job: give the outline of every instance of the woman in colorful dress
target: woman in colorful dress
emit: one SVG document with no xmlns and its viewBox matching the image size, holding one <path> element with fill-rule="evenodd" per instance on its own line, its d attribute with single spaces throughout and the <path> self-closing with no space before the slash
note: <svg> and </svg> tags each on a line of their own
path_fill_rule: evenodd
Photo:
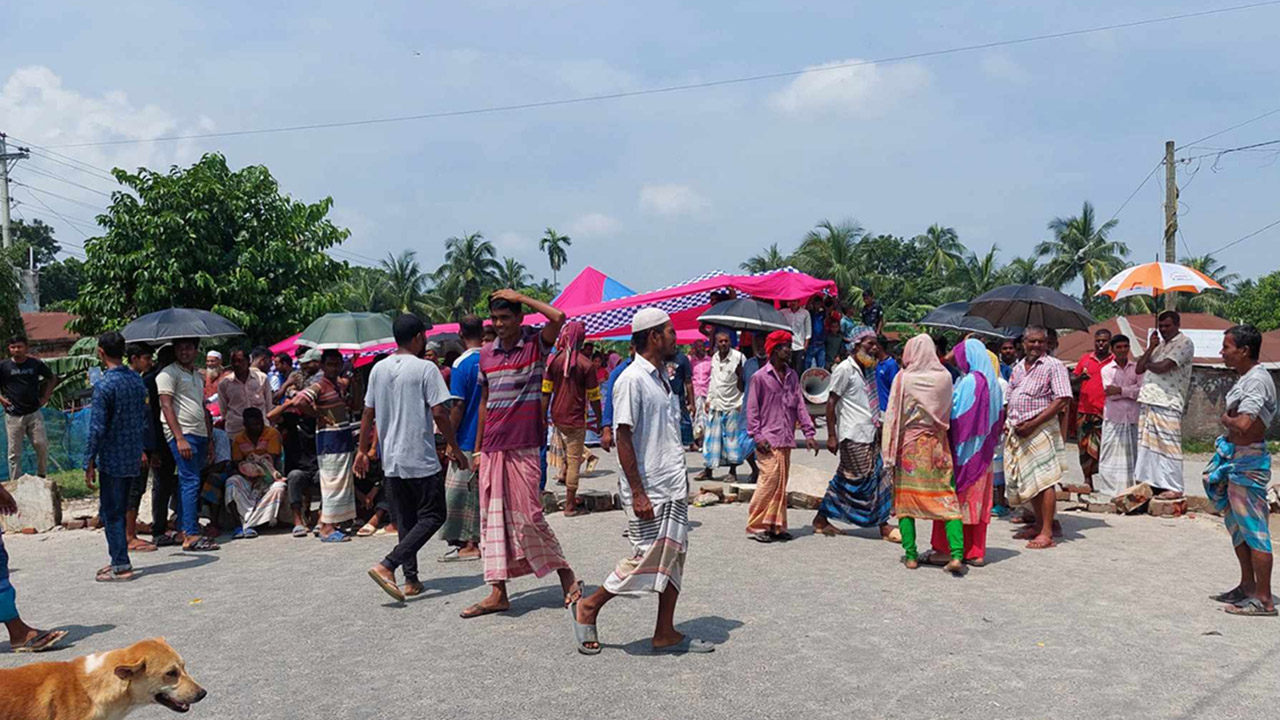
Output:
<svg viewBox="0 0 1280 720">
<path fill-rule="evenodd" d="M 964 573 L 962 517 L 953 479 L 953 464 L 947 434 L 951 418 L 952 380 L 938 358 L 935 344 L 927 334 L 910 338 L 904 349 L 904 367 L 895 377 L 883 418 L 882 455 L 885 471 L 893 473 L 895 507 L 898 516 L 906 567 L 914 570 L 919 564 L 916 542 L 916 519 L 944 521 L 951 559 L 946 566 L 947 571 L 957 574 Z"/>
<path fill-rule="evenodd" d="M 1001 431 L 1004 423 L 1004 405 L 1003 394 L 989 353 L 980 341 L 971 338 L 958 345 L 954 352 L 955 364 L 962 374 L 952 388 L 951 421 L 948 433 L 954 467 L 955 489 L 962 515 L 964 562 L 977 568 L 985 565 L 986 540 L 993 500 L 994 454 L 1002 439 Z M 943 523 L 936 520 L 933 524 L 930 559 L 936 565 L 950 562 L 948 541 Z"/>
</svg>

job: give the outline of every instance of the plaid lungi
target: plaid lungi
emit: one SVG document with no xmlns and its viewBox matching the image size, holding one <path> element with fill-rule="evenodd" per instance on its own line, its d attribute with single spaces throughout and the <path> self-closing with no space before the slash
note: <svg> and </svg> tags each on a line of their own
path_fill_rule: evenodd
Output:
<svg viewBox="0 0 1280 720">
<path fill-rule="evenodd" d="M 1267 490 L 1271 475 L 1271 459 L 1265 442 L 1253 445 L 1237 446 L 1220 437 L 1216 440 L 1216 452 L 1206 468 L 1203 481 L 1206 492 L 1218 512 L 1222 513 L 1234 546 L 1246 544 L 1253 550 L 1270 554 L 1272 549 L 1268 521 L 1269 508 Z"/>
<path fill-rule="evenodd" d="M 1124 423 L 1117 423 L 1103 420 L 1098 470 L 1093 483 L 1095 492 L 1105 496 L 1115 496 L 1134 485 L 1134 474 L 1137 450 L 1138 429 L 1136 424 Z"/>
<path fill-rule="evenodd" d="M 1059 421 L 1055 418 L 1041 425 L 1027 439 L 1016 435 L 1014 423 L 1009 422 L 1006 429 L 1004 464 L 1006 491 L 1006 497 L 1010 505 L 1019 505 L 1030 501 L 1046 490 L 1052 489 L 1063 477 L 1063 466 L 1060 458 L 1064 450 Z"/>
</svg>

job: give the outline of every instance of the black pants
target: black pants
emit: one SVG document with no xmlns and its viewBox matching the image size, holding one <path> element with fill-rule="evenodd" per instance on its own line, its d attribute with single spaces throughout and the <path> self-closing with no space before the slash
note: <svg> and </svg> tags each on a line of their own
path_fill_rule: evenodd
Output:
<svg viewBox="0 0 1280 720">
<path fill-rule="evenodd" d="M 426 478 L 407 478 L 385 477 L 383 491 L 387 493 L 391 506 L 391 513 L 398 531 L 399 542 L 380 564 L 393 572 L 398 568 L 403 568 L 406 583 L 418 581 L 418 552 L 445 522 L 447 515 L 444 487 L 444 471 Z"/>
<path fill-rule="evenodd" d="M 175 498 L 177 491 L 177 477 L 176 464 L 170 452 L 166 449 L 156 450 L 160 458 L 159 467 L 152 470 L 152 536 L 156 537 L 165 534 L 168 529 L 168 523 L 171 501 Z"/>
</svg>

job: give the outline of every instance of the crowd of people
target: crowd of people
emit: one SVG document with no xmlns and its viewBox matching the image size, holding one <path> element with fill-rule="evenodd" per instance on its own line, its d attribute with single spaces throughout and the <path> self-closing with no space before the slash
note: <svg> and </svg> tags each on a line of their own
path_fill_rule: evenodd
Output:
<svg viewBox="0 0 1280 720">
<path fill-rule="evenodd" d="M 509 289 L 490 297 L 488 326 L 476 315 L 461 318 L 458 349 L 427 340 L 424 321 L 407 313 L 394 320 L 395 353 L 352 361 L 336 350 L 308 350 L 297 358 L 258 349 L 209 353 L 198 368 L 196 339 L 179 339 L 157 350 L 106 332 L 97 341 L 104 372 L 94 386 L 84 481 L 98 491 L 110 562 L 96 574 L 101 583 L 135 579 L 130 554 L 173 544 L 191 552 L 216 551 L 223 521 L 233 524 L 232 538 L 252 539 L 261 525 L 290 521 L 294 535 L 336 544 L 370 534 L 395 533 L 398 542 L 367 574 L 397 601 L 423 592 L 417 554 L 438 531 L 451 546 L 441 562 L 479 561 L 490 593 L 461 612 L 468 619 L 510 609 L 509 581 L 556 572 L 580 653 L 599 653 L 597 614 L 615 596 L 656 592 L 661 597 L 652 645 L 662 652 L 708 652 L 713 646 L 675 631 L 674 612 L 683 579 L 689 525 L 687 451 L 700 452 L 702 480 L 749 463 L 753 490 L 745 531 L 757 543 L 788 542 L 787 489 L 793 449 L 819 450 L 814 413 L 824 420 L 827 447 L 838 466 L 812 522 L 817 534 L 841 534 L 834 522 L 877 528 L 883 539 L 901 544 L 906 568 L 935 563 L 958 575 L 985 564 L 989 518 L 1015 508 L 1029 550 L 1055 547 L 1056 487 L 1064 480 L 1064 418 L 1075 412 L 1081 467 L 1092 490 L 1110 495 L 1145 481 L 1173 500 L 1183 493 L 1179 425 L 1188 387 L 1191 353 L 1175 312 L 1164 313 L 1143 355 L 1133 358 L 1129 338 L 1102 330 L 1072 373 L 1055 357 L 1057 333 L 1038 325 L 987 345 L 972 335 L 950 348 L 943 338 L 917 334 L 898 348 L 883 335 L 883 312 L 869 292 L 857 313 L 823 297 L 784 310 L 790 330 L 749 333 L 710 325 L 688 355 L 679 350 L 670 316 L 655 307 L 635 312 L 628 358 L 590 346 L 583 326 L 555 308 Z M 1262 337 L 1252 326 L 1236 326 L 1225 332 L 1222 359 L 1239 373 L 1204 487 L 1227 519 L 1241 568 L 1240 586 L 1216 597 L 1237 614 L 1273 614 L 1266 490 L 1271 472 L 1263 435 L 1276 414 L 1276 387 L 1257 361 Z M 566 487 L 565 516 L 585 513 L 576 498 L 582 469 L 596 441 L 622 465 L 619 486 L 632 550 L 589 596 L 542 512 L 549 463 Z M 0 370 L 0 395 L 7 412 L 11 462 L 24 437 L 40 436 L 38 424 L 25 418 L 49 396 L 46 375 L 16 337 Z M 43 649 L 58 639 L 21 623 L 6 574 L 0 576 L 0 612 L 17 647 Z M 811 414 L 799 377 L 807 367 L 831 368 L 827 405 Z M 152 541 L 142 540 L 136 514 L 151 479 Z M 933 520 L 928 550 L 919 553 L 916 520 Z M 547 319 L 540 328 L 522 325 L 526 307 Z M 0 491 L 0 510 L 12 510 L 12 498 Z"/>
</svg>

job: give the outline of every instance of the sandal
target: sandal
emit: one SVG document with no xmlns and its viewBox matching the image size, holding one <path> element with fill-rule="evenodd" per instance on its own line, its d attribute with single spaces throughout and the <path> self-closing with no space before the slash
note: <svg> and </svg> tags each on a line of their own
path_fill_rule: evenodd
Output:
<svg viewBox="0 0 1280 720">
<path fill-rule="evenodd" d="M 926 565 L 941 567 L 945 567 L 950 563 L 951 559 L 950 555 L 943 555 L 930 550 L 919 556 L 919 562 Z"/>
<path fill-rule="evenodd" d="M 1238 586 L 1227 592 L 1209 596 L 1211 600 L 1230 605 L 1235 605 L 1242 602 L 1250 597 Z"/>
<path fill-rule="evenodd" d="M 392 581 L 388 580 L 373 569 L 368 570 L 369 577 L 373 579 L 388 595 L 399 602 L 404 602 L 406 597 L 404 592 Z"/>
<path fill-rule="evenodd" d="M 37 653 L 49 650 L 60 640 L 67 636 L 67 631 L 61 630 L 49 630 L 45 631 L 37 631 L 37 635 L 20 646 L 15 647 L 11 647 L 12 652 L 17 653 Z"/>
<path fill-rule="evenodd" d="M 213 540 L 206 536 L 201 536 L 190 545 L 183 545 L 183 551 L 188 552 L 200 552 L 217 551 L 221 547 Z"/>
<path fill-rule="evenodd" d="M 176 546 L 180 544 L 179 543 L 173 534 L 162 534 L 153 538 L 153 543 L 156 548 Z"/>
<path fill-rule="evenodd" d="M 351 538 L 339 530 L 334 530 L 333 532 L 320 538 L 321 543 L 336 543 L 349 542 Z"/>
<path fill-rule="evenodd" d="M 748 534 L 748 538 L 757 542 L 764 544 L 774 543 L 775 539 L 773 536 L 765 532 L 761 532 L 757 533 Z"/>
<path fill-rule="evenodd" d="M 597 655 L 601 653 L 601 648 L 598 636 L 597 626 L 593 624 L 589 625 L 577 622 L 578 599 L 567 605 L 573 627 L 576 644 L 578 652 L 584 655 Z M 587 643 L 595 643 L 595 648 L 587 647 Z"/>
<path fill-rule="evenodd" d="M 371 523 L 366 523 L 357 531 L 356 536 L 359 537 L 370 537 L 379 529 Z"/>
<path fill-rule="evenodd" d="M 481 559 L 480 555 L 469 555 L 463 556 L 459 547 L 451 547 L 447 552 L 438 558 L 438 562 L 443 563 L 448 563 L 472 561 L 477 561 Z"/>
<path fill-rule="evenodd" d="M 1277 609 L 1273 608 L 1269 610 L 1265 608 L 1262 602 L 1256 598 L 1252 597 L 1248 597 L 1239 604 L 1227 607 L 1224 609 L 1226 613 L 1239 616 L 1262 617 L 1276 617 L 1278 613 Z"/>
<path fill-rule="evenodd" d="M 249 528 L 237 528 L 233 534 L 233 539 L 237 540 L 257 538 L 259 535 L 256 530 Z"/>
<path fill-rule="evenodd" d="M 566 607 L 579 601 L 585 594 L 583 581 L 577 580 L 569 593 L 565 598 L 565 605 Z"/>
<path fill-rule="evenodd" d="M 302 538 L 307 537 L 309 533 L 309 529 L 307 527 L 300 525 L 295 525 L 292 531 L 292 536 L 295 538 Z"/>
<path fill-rule="evenodd" d="M 128 582 L 134 580 L 136 576 L 135 572 L 132 570 L 121 572 L 115 572 L 110 565 L 101 569 L 95 574 L 95 582 Z"/>
<path fill-rule="evenodd" d="M 693 639 L 687 636 L 682 641 L 674 645 L 662 647 L 653 647 L 654 652 L 660 654 L 674 654 L 709 653 L 714 652 L 715 646 L 707 641 L 698 639 Z"/>
</svg>

